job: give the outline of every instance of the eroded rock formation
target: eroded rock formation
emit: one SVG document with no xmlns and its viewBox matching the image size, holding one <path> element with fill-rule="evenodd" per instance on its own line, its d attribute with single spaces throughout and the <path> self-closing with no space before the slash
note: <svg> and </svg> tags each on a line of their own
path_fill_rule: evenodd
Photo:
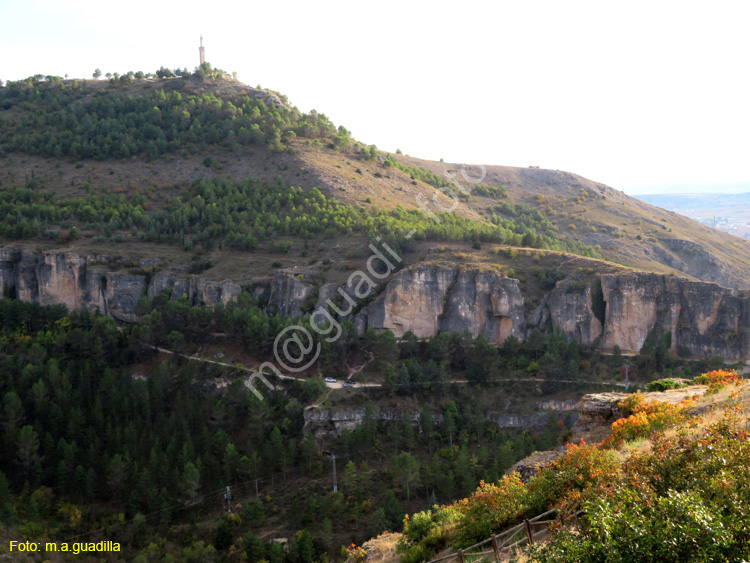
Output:
<svg viewBox="0 0 750 563">
<path fill-rule="evenodd" d="M 671 350 L 699 356 L 720 356 L 729 360 L 750 359 L 750 297 L 710 283 L 695 282 L 673 276 L 627 272 L 580 280 L 564 279 L 540 298 L 535 298 L 536 307 L 530 312 L 517 280 L 497 272 L 438 265 L 424 264 L 397 272 L 366 305 L 357 299 L 353 288 L 329 283 L 317 288 L 308 272 L 279 270 L 271 277 L 251 279 L 253 294 L 267 301 L 267 311 L 297 317 L 332 302 L 345 312 L 361 334 L 368 329 L 392 330 L 398 338 L 410 330 L 419 338 L 428 338 L 440 333 L 467 330 L 476 337 L 482 335 L 498 346 L 512 335 L 523 341 L 532 327 L 559 329 L 568 340 L 606 350 L 619 346 L 623 352 L 638 353 L 652 330 L 656 336 L 671 332 Z M 68 252 L 31 252 L 17 248 L 0 248 L 0 289 L 4 295 L 45 305 L 63 303 L 71 309 L 97 309 L 122 321 L 134 321 L 137 301 L 144 293 L 150 298 L 169 288 L 173 299 L 187 297 L 192 304 L 214 306 L 235 299 L 243 288 L 232 280 L 216 281 L 173 270 L 157 272 L 151 276 L 114 267 L 105 257 L 76 255 Z"/>
</svg>

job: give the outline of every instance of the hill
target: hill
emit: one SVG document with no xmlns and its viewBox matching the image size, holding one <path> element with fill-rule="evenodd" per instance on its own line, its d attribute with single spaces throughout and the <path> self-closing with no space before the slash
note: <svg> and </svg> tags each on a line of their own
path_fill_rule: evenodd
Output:
<svg viewBox="0 0 750 563">
<path fill-rule="evenodd" d="M 9 540 L 115 541 L 123 546 L 122 559 L 141 561 L 261 561 L 295 563 L 345 559 L 339 547 L 403 525 L 403 515 L 470 494 L 482 481 L 493 482 L 529 453 L 559 446 L 571 433 L 572 406 L 581 393 L 617 389 L 663 376 L 688 377 L 731 359 L 750 359 L 750 295 L 700 280 L 742 284 L 743 241 L 686 239 L 690 225 L 596 183 L 558 171 L 433 163 L 363 145 L 319 112 L 301 113 L 280 94 L 242 85 L 207 67 L 161 80 L 135 72 L 95 82 L 38 76 L 0 88 L 0 360 L 0 517 Z M 281 367 L 258 392 L 256 370 L 277 360 Z M 310 344 L 279 338 L 292 329 L 310 337 Z M 282 363 L 279 344 L 287 362 L 297 350 L 307 367 Z"/>
<path fill-rule="evenodd" d="M 731 287 L 750 288 L 750 244 L 670 212 L 659 209 L 603 185 L 566 172 L 496 166 L 471 166 L 426 161 L 398 154 L 388 154 L 354 140 L 344 127 L 335 127 L 322 113 L 301 114 L 279 94 L 249 87 L 225 78 L 136 79 L 128 75 L 108 81 L 72 81 L 40 76 L 0 88 L 0 150 L 4 155 L 0 177 L 6 192 L 10 186 L 22 191 L 12 195 L 32 208 L 4 205 L 5 236 L 14 239 L 61 239 L 73 225 L 88 247 L 103 253 L 123 252 L 119 242 L 177 242 L 190 251 L 195 243 L 209 253 L 218 277 L 232 273 L 221 265 L 235 260 L 216 249 L 226 249 L 227 235 L 246 235 L 251 231 L 247 216 L 209 230 L 209 218 L 157 227 L 154 236 L 144 236 L 160 213 L 203 213 L 193 205 L 198 195 L 207 200 L 195 180 L 278 181 L 310 191 L 317 187 L 325 197 L 367 216 L 394 216 L 404 209 L 423 222 L 447 209 L 464 222 L 453 234 L 422 228 L 419 237 L 437 242 L 466 239 L 572 252 L 601 258 L 641 270 L 668 273 Z M 138 213 L 122 220 L 84 208 L 87 198 L 96 198 L 102 207 L 130 204 Z M 354 225 L 327 231 L 328 238 L 342 234 L 366 237 L 373 225 Z M 51 216 L 33 206 L 37 203 L 54 204 L 67 212 Z M 298 238 L 298 234 L 271 225 L 273 236 Z M 403 224 L 390 234 L 402 238 L 407 230 Z M 127 248 L 131 258 L 149 251 Z M 327 227 L 307 234 L 325 237 Z M 228 246 L 242 247 L 235 236 Z M 80 200 L 80 207 L 67 205 Z"/>
</svg>

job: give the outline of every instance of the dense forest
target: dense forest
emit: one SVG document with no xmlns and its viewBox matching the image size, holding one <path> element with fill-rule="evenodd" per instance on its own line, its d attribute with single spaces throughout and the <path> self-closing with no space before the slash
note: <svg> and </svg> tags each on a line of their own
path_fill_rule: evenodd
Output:
<svg viewBox="0 0 750 563">
<path fill-rule="evenodd" d="M 215 309 L 193 306 L 164 292 L 151 301 L 139 301 L 140 322 L 120 327 L 110 318 L 84 312 L 68 313 L 63 306 L 44 307 L 12 300 L 0 300 L 0 348 L 3 448 L 0 458 L 0 511 L 5 522 L 18 525 L 24 535 L 62 540 L 68 537 L 122 538 L 134 554 L 148 548 L 157 536 L 165 537 L 162 554 L 194 550 L 224 553 L 241 538 L 244 552 L 253 560 L 313 561 L 321 554 L 387 529 L 400 530 L 405 506 L 417 508 L 450 501 L 473 490 L 479 481 L 496 481 L 515 462 L 535 450 L 554 447 L 565 432 L 561 420 L 552 417 L 544 431 L 509 434 L 488 420 L 473 393 L 522 393 L 524 376 L 549 377 L 546 393 L 565 387 L 554 375 L 561 364 L 573 380 L 609 379 L 621 359 L 602 357 L 557 335 L 537 332 L 524 344 L 511 337 L 500 350 L 467 334 L 446 334 L 422 343 L 409 334 L 399 343 L 390 332 L 360 336 L 344 321 L 343 338 L 325 346 L 319 362 L 324 373 L 367 356 L 375 357 L 368 370 L 384 387 L 363 392 L 386 401 L 403 397 L 420 404 L 419 425 L 410 420 L 379 422 L 370 406 L 361 425 L 343 432 L 333 446 L 341 461 L 341 492 L 330 492 L 329 462 L 320 455 L 314 437 L 303 432 L 303 407 L 319 400 L 327 389 L 317 377 L 285 384 L 260 402 L 244 386 L 242 370 L 157 355 L 153 346 L 166 346 L 178 353 L 194 352 L 210 333 L 222 332 L 261 358 L 268 355 L 275 335 L 293 320 L 264 313 L 250 293 Z M 257 535 L 269 526 L 297 536 L 289 553 L 261 541 Z M 231 485 L 241 508 L 231 517 L 220 518 L 224 486 Z M 645 375 L 655 368 L 653 352 L 645 351 L 641 361 Z M 454 380 L 465 377 L 470 385 L 457 385 Z"/>
</svg>

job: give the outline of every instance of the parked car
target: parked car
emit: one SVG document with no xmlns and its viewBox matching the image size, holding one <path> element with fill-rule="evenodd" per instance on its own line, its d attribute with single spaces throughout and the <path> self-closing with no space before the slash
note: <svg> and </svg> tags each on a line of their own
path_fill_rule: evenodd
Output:
<svg viewBox="0 0 750 563">
<path fill-rule="evenodd" d="M 330 377 L 326 377 L 325 380 L 326 383 L 335 383 L 337 380 L 334 378 Z"/>
<path fill-rule="evenodd" d="M 343 387 L 354 387 L 356 382 L 354 380 L 348 379 L 344 382 Z"/>
</svg>

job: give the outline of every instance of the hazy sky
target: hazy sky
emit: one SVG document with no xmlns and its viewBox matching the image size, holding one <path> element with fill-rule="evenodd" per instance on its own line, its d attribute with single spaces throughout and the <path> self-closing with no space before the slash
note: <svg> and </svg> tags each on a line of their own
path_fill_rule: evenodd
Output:
<svg viewBox="0 0 750 563">
<path fill-rule="evenodd" d="M 88 78 L 98 66 L 103 72 L 154 71 L 160 66 L 194 68 L 198 63 L 198 37 L 203 34 L 207 60 L 215 67 L 237 72 L 240 81 L 281 91 L 302 110 L 316 109 L 351 130 L 357 139 L 384 149 L 436 160 L 549 168 L 571 171 L 631 193 L 649 191 L 645 186 L 681 186 L 750 188 L 750 72 L 750 2 L 678 2 L 476 1 L 284 2 L 194 2 L 54 0 L 0 0 L 0 80 L 16 80 L 36 73 Z"/>
</svg>

